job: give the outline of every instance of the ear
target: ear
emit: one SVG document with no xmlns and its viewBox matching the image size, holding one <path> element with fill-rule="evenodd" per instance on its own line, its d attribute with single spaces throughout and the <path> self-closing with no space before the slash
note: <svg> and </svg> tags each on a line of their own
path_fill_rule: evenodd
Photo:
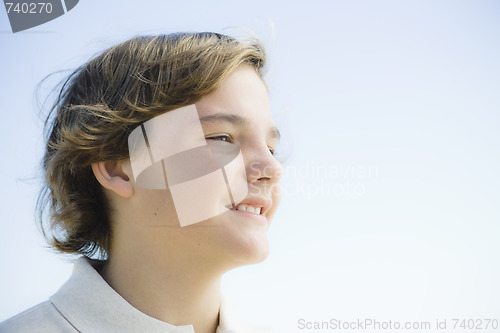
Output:
<svg viewBox="0 0 500 333">
<path fill-rule="evenodd" d="M 124 164 L 125 161 L 101 161 L 103 162 L 92 163 L 91 166 L 94 174 L 99 183 L 105 188 L 108 189 L 125 198 L 128 198 L 132 196 L 134 192 L 133 186 L 128 175 L 129 171 Z"/>
</svg>

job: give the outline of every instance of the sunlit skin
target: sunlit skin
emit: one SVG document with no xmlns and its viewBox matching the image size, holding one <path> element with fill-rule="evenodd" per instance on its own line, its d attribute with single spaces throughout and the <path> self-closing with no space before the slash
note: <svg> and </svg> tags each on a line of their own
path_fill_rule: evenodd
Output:
<svg viewBox="0 0 500 333">
<path fill-rule="evenodd" d="M 267 210 L 259 216 L 251 213 L 232 210 L 207 220 L 184 227 L 180 227 L 171 196 L 168 191 L 143 189 L 135 184 L 129 161 L 111 161 L 92 164 L 95 176 L 103 186 L 112 208 L 112 228 L 109 258 L 101 272 L 104 279 L 123 297 L 136 308 L 152 317 L 176 325 L 192 324 L 197 333 L 216 332 L 220 302 L 220 278 L 227 271 L 238 266 L 260 262 L 266 258 L 269 252 L 267 231 L 278 206 L 280 197 L 279 179 L 282 174 L 282 166 L 273 154 L 279 142 L 279 136 L 271 115 L 267 89 L 253 68 L 243 65 L 232 73 L 219 89 L 199 100 L 196 105 L 206 139 L 226 141 L 240 147 L 245 163 L 249 193 L 247 198 L 259 198 L 270 204 Z M 224 204 L 221 197 L 220 204 Z"/>
</svg>

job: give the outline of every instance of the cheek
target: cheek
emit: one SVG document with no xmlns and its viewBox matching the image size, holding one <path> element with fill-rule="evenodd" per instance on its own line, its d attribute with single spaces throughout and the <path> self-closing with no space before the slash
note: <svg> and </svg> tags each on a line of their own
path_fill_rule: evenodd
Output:
<svg viewBox="0 0 500 333">
<path fill-rule="evenodd" d="M 141 223 L 145 226 L 170 226 L 168 227 L 180 226 L 170 192 L 167 190 L 142 190 L 141 200 L 136 201 L 137 211 L 141 212 Z"/>
</svg>

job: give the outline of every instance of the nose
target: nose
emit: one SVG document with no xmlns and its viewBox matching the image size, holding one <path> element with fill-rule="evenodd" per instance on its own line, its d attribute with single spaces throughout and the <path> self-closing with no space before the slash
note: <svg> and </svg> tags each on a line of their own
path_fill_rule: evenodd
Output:
<svg viewBox="0 0 500 333">
<path fill-rule="evenodd" d="M 280 162 L 272 155 L 267 146 L 263 145 L 258 147 L 249 148 L 244 151 L 242 151 L 246 166 L 247 181 L 252 184 L 272 185 L 279 182 L 283 174 L 283 168 Z"/>
</svg>

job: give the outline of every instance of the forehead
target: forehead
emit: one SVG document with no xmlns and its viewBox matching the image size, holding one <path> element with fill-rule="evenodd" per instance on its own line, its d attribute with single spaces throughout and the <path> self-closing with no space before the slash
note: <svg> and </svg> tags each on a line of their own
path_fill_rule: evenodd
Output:
<svg viewBox="0 0 500 333">
<path fill-rule="evenodd" d="M 269 100 L 267 90 L 265 85 L 252 67 L 244 65 L 235 70 L 223 83 L 216 91 L 203 97 L 195 103 L 200 119 L 216 114 L 232 114 L 246 119 L 252 123 L 260 123 L 268 126 L 274 124 L 271 114 Z"/>
</svg>

